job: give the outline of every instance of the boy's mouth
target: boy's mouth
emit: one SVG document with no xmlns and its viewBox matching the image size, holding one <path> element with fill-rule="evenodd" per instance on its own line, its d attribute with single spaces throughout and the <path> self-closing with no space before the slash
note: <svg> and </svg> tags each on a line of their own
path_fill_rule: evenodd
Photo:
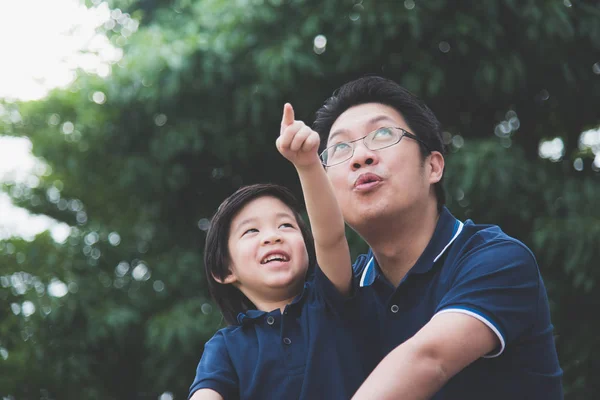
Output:
<svg viewBox="0 0 600 400">
<path fill-rule="evenodd" d="M 260 263 L 263 264 L 267 264 L 267 263 L 275 261 L 286 262 L 290 260 L 290 256 L 286 253 L 281 251 L 272 251 L 268 253 L 261 259 Z"/>
</svg>

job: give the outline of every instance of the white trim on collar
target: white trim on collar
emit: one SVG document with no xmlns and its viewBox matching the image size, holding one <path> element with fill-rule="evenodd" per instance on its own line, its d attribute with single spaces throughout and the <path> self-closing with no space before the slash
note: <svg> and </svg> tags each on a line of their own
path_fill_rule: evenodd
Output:
<svg viewBox="0 0 600 400">
<path fill-rule="evenodd" d="M 449 247 L 462 231 L 464 225 L 463 222 L 457 220 L 458 224 L 459 224 L 453 237 L 444 248 L 435 258 L 433 262 L 435 263 L 444 253 L 447 249 Z"/>
<path fill-rule="evenodd" d="M 369 281 L 365 283 L 370 272 L 370 270 L 374 268 L 374 255 L 369 260 L 367 264 L 362 273 L 359 285 L 361 287 L 367 286 L 373 283 L 373 279 L 369 279 Z M 436 257 L 433 261 L 435 263 L 444 253 L 460 234 L 464 225 L 462 221 L 456 220 L 459 225 L 455 227 L 456 231 L 453 237 Z"/>
<path fill-rule="evenodd" d="M 367 275 L 370 268 L 373 268 L 374 264 L 374 256 L 372 256 L 370 260 L 368 262 L 364 270 L 363 271 L 360 282 L 360 287 L 364 287 L 365 285 L 365 280 Z M 372 283 L 371 281 L 369 284 Z"/>
</svg>

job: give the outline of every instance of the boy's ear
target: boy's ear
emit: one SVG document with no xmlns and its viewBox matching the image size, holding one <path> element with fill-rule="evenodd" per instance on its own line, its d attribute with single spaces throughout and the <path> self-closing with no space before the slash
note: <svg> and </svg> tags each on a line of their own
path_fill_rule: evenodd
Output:
<svg viewBox="0 0 600 400">
<path fill-rule="evenodd" d="M 234 273 L 233 274 L 230 270 L 229 273 L 224 279 L 221 279 L 213 274 L 212 275 L 213 279 L 219 283 L 222 284 L 232 284 L 236 282 L 237 282 L 237 278 Z"/>
</svg>

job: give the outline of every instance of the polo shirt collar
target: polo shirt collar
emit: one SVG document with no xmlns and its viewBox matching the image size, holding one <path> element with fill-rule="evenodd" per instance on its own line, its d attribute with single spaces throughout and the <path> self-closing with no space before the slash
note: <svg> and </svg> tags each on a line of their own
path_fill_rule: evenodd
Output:
<svg viewBox="0 0 600 400">
<path fill-rule="evenodd" d="M 439 218 L 433 235 L 429 243 L 424 251 L 407 275 L 415 273 L 427 273 L 446 251 L 462 231 L 464 224 L 455 218 L 445 206 L 439 216 Z M 381 273 L 371 248 L 367 255 L 367 264 L 364 269 L 360 281 L 360 286 L 370 286 Z"/>
<path fill-rule="evenodd" d="M 269 312 L 253 309 L 244 312 L 240 312 L 237 316 L 237 321 L 239 325 L 244 325 L 257 322 L 264 318 L 268 314 L 275 312 L 279 313 L 279 310 L 274 310 Z M 301 306 L 303 301 L 307 296 L 308 284 L 306 281 L 303 288 L 302 293 L 295 297 L 293 300 L 285 309 L 294 310 Z"/>
<path fill-rule="evenodd" d="M 245 312 L 240 312 L 237 317 L 237 320 L 240 325 L 244 325 L 250 323 L 255 322 L 263 317 L 267 312 L 259 310 L 248 310 Z"/>
</svg>

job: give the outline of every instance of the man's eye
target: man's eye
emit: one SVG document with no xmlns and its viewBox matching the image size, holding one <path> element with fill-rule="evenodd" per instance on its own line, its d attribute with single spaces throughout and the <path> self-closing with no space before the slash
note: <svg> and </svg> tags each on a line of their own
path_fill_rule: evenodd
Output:
<svg viewBox="0 0 600 400">
<path fill-rule="evenodd" d="M 350 145 L 349 144 L 345 142 L 341 142 L 334 145 L 334 150 L 339 151 L 344 150 L 350 147 Z"/>
<path fill-rule="evenodd" d="M 380 128 L 373 133 L 373 139 L 376 140 L 384 140 L 388 139 L 393 136 L 393 131 L 389 128 Z"/>
<path fill-rule="evenodd" d="M 343 153 L 349 149 L 350 147 L 350 145 L 349 144 L 345 142 L 341 142 L 341 143 L 334 144 L 330 149 L 330 156 L 332 156 L 339 152 L 339 153 Z"/>
</svg>

